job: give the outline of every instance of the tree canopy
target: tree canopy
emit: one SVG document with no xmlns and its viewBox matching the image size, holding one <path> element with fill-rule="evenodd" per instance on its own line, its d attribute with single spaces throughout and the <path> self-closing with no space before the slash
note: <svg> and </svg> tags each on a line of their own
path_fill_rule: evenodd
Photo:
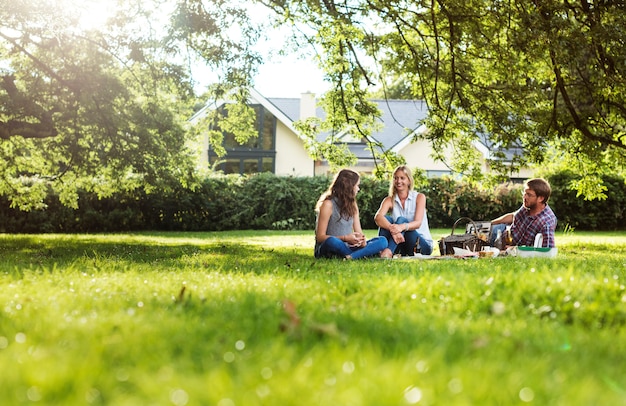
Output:
<svg viewBox="0 0 626 406">
<path fill-rule="evenodd" d="M 321 65 L 334 89 L 323 97 L 331 117 L 353 118 L 372 113 L 368 99 L 373 90 L 383 95 L 422 99 L 428 103 L 427 133 L 421 136 L 431 141 L 436 151 L 443 151 L 443 145 L 454 145 L 458 154 L 457 169 L 463 173 L 472 173 L 471 142 L 480 139 L 490 145 L 495 153 L 491 165 L 503 175 L 529 164 L 546 165 L 554 161 L 565 162 L 584 176 L 584 180 L 574 186 L 588 197 L 602 196 L 600 174 L 623 169 L 626 162 L 626 7 L 622 1 L 520 0 L 350 0 L 346 1 L 292 0 L 263 0 L 285 22 L 307 26 L 313 34 L 304 36 L 303 40 L 317 47 Z M 506 150 L 520 147 L 522 152 L 516 155 L 511 166 L 503 166 L 500 159 Z"/>
<path fill-rule="evenodd" d="M 314 131 L 353 128 L 375 145 L 370 132 L 376 128 L 376 106 L 370 102 L 372 94 L 425 100 L 430 112 L 424 123 L 430 131 L 417 135 L 430 141 L 439 154 L 452 144 L 458 153 L 454 163 L 460 173 L 478 176 L 471 146 L 476 139 L 491 145 L 494 154 L 491 165 L 505 175 L 526 164 L 545 165 L 564 162 L 585 176 L 575 186 L 588 197 L 602 196 L 601 174 L 623 169 L 626 162 L 626 15 L 623 1 L 517 0 L 259 0 L 253 2 L 218 0 L 129 0 L 113 2 L 89 0 L 0 0 L 0 194 L 10 197 L 15 207 L 35 208 L 52 189 L 66 205 L 76 205 L 77 189 L 88 189 L 105 196 L 118 189 L 163 187 L 170 182 L 190 182 L 195 169 L 194 150 L 187 147 L 194 134 L 185 124 L 197 102 L 193 67 L 204 66 L 213 83 L 207 95 L 222 97 L 228 93 L 243 105 L 256 68 L 263 61 L 253 47 L 261 33 L 252 4 L 273 10 L 274 24 L 300 28 L 298 40 L 313 47 L 332 89 L 320 98 L 328 117 L 323 123 L 301 123 L 311 153 L 347 165 L 344 149 L 316 142 Z M 251 133 L 244 124 L 251 121 L 250 112 L 231 105 L 226 127 L 238 133 L 243 143 Z M 91 4 L 110 4 L 112 11 L 105 23 L 95 26 L 84 18 Z M 512 148 L 522 151 L 506 166 L 498 158 Z M 382 163 L 393 167 L 399 158 L 388 152 L 379 157 Z M 211 132 L 211 141 L 218 146 L 221 139 L 218 132 Z M 217 117 L 211 116 L 206 122 L 213 125 Z"/>
<path fill-rule="evenodd" d="M 26 209 L 40 206 L 51 189 L 67 205 L 75 206 L 78 189 L 94 191 L 104 196 L 121 189 L 165 187 L 173 182 L 189 182 L 195 169 L 194 151 L 188 148 L 192 135 L 186 125 L 195 101 L 191 66 L 200 59 L 215 78 L 233 86 L 247 84 L 256 56 L 244 46 L 254 35 L 253 26 L 247 23 L 247 15 L 238 8 L 229 7 L 228 2 L 216 2 L 207 9 L 200 0 L 166 1 L 153 0 L 108 2 L 61 0 L 0 0 L 0 193 L 10 197 L 14 206 Z M 97 26 L 92 25 L 96 5 L 111 5 L 111 13 Z M 238 34 L 247 41 L 229 40 L 239 25 L 248 31 Z"/>
</svg>

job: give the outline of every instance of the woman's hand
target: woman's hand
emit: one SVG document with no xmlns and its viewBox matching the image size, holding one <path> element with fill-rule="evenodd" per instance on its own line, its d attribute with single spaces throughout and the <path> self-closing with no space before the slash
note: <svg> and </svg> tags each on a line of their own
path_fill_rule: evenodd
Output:
<svg viewBox="0 0 626 406">
<path fill-rule="evenodd" d="M 400 232 L 393 234 L 392 232 L 392 237 L 395 243 L 398 244 L 404 243 L 405 241 L 404 235 Z"/>
<path fill-rule="evenodd" d="M 389 228 L 389 230 L 393 239 L 396 244 L 399 244 L 405 242 L 405 239 L 403 234 L 402 233 L 407 230 L 406 229 L 406 224 L 391 224 Z"/>
<path fill-rule="evenodd" d="M 400 234 L 406 230 L 406 225 L 404 224 L 390 224 L 389 229 L 390 233 L 395 236 L 395 235 Z"/>
<path fill-rule="evenodd" d="M 345 238 L 346 244 L 347 242 L 350 247 L 364 247 L 366 244 L 366 239 L 365 235 L 359 232 L 355 232 L 350 234 Z"/>
</svg>

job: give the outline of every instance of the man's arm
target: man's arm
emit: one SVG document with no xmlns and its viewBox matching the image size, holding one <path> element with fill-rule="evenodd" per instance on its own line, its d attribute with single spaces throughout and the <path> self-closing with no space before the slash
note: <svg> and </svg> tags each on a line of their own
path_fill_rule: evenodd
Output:
<svg viewBox="0 0 626 406">
<path fill-rule="evenodd" d="M 514 219 L 514 213 L 507 213 L 491 221 L 492 225 L 495 224 L 512 224 Z"/>
</svg>

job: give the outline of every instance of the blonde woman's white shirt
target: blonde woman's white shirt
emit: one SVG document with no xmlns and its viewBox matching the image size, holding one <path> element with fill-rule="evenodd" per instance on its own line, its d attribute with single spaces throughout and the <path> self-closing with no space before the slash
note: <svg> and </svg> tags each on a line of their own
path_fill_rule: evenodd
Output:
<svg viewBox="0 0 626 406">
<path fill-rule="evenodd" d="M 405 202 L 405 206 L 403 209 L 400 199 L 397 194 L 395 196 L 392 211 L 392 217 L 394 224 L 398 217 L 403 217 L 412 222 L 415 218 L 416 206 L 419 193 L 411 189 Z M 432 237 L 429 228 L 427 214 L 427 210 L 425 209 L 421 224 L 417 232 L 426 240 L 432 241 Z"/>
</svg>

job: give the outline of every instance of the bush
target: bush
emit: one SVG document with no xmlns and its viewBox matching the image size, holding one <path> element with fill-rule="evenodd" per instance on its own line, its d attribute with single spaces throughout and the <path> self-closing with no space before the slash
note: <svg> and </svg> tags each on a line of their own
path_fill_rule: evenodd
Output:
<svg viewBox="0 0 626 406">
<path fill-rule="evenodd" d="M 576 174 L 570 171 L 564 171 L 547 176 L 553 190 L 550 204 L 558 218 L 560 227 L 568 226 L 574 229 L 589 230 L 623 230 L 626 226 L 626 187 L 624 178 L 613 175 L 607 175 L 603 177 L 603 184 L 607 186 L 606 199 L 589 201 L 577 196 L 577 192 L 569 188 L 572 182 L 580 179 L 582 175 Z"/>
<path fill-rule="evenodd" d="M 388 182 L 384 182 L 368 177 L 362 177 L 360 186 L 360 190 L 357 196 L 357 202 L 359 207 L 361 224 L 363 229 L 376 229 L 377 227 L 374 221 L 374 216 L 382 201 L 388 194 Z"/>
<path fill-rule="evenodd" d="M 430 180 L 424 192 L 427 197 L 427 206 L 430 226 L 437 228 L 451 228 L 454 222 L 461 217 L 468 217 L 474 220 L 490 220 L 508 212 L 516 210 L 521 205 L 521 185 L 503 184 L 492 190 L 481 190 L 467 183 L 455 181 L 454 179 L 445 177 Z"/>
<path fill-rule="evenodd" d="M 331 181 L 330 177 L 280 177 L 267 173 L 250 176 L 222 175 L 214 174 L 201 181 L 198 187 L 192 190 L 179 185 L 172 186 L 163 191 L 148 194 L 140 190 L 119 193 L 109 198 L 101 199 L 91 193 L 81 192 L 79 199 L 79 208 L 75 210 L 62 206 L 56 196 L 48 196 L 48 209 L 27 212 L 11 209 L 8 201 L 0 197 L 0 232 L 11 233 L 92 232 L 112 232 L 150 230 L 160 231 L 216 231 L 245 229 L 312 230 L 315 224 L 315 205 L 319 197 L 328 187 Z M 516 210 L 521 204 L 521 184 L 503 184 L 489 191 L 447 177 L 420 180 L 418 189 L 426 194 L 429 223 L 432 228 L 451 228 L 455 220 L 465 216 L 477 220 L 490 220 L 504 213 Z M 608 188 L 606 201 L 585 201 L 567 188 L 578 176 L 570 172 L 558 172 L 547 177 L 554 188 L 550 203 L 558 218 L 561 230 L 566 226 L 582 230 L 625 230 L 626 190 L 624 179 L 608 175 L 604 180 Z M 360 210 L 362 228 L 375 230 L 374 215 L 382 200 L 388 193 L 388 182 L 364 176 L 361 180 L 361 189 L 357 197 Z"/>
</svg>

